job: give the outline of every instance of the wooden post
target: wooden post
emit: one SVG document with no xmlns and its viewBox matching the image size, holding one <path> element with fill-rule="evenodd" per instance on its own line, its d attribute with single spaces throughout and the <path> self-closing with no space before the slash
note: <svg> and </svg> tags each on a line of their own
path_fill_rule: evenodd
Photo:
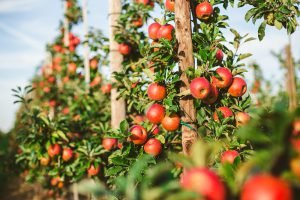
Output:
<svg viewBox="0 0 300 200">
<path fill-rule="evenodd" d="M 69 21 L 67 17 L 65 15 L 64 18 L 63 24 L 64 28 L 64 45 L 65 47 L 69 47 Z M 68 9 L 67 5 L 67 1 L 65 1 L 64 4 L 64 13 L 67 13 L 67 9 Z"/>
<path fill-rule="evenodd" d="M 110 50 L 110 54 L 109 56 L 111 73 L 116 72 L 122 70 L 122 63 L 123 59 L 122 55 L 118 52 L 118 45 L 116 41 L 114 40 L 115 34 L 115 27 L 119 18 L 121 11 L 121 0 L 108 0 L 109 2 L 109 28 Z M 114 87 L 111 92 L 111 122 L 112 128 L 118 128 L 121 121 L 125 119 L 126 112 L 125 107 L 125 103 L 124 99 L 121 99 L 117 100 L 118 94 L 117 90 Z M 112 82 L 114 82 L 115 81 L 112 76 Z"/>
<path fill-rule="evenodd" d="M 90 77 L 89 57 L 89 46 L 88 42 L 84 44 L 84 61 L 85 77 L 85 81 L 87 89 L 87 90 L 89 89 Z M 87 7 L 87 0 L 83 0 L 82 3 L 83 20 L 84 30 L 84 34 L 86 38 L 87 40 L 88 38 L 88 24 Z"/>
<path fill-rule="evenodd" d="M 289 109 L 290 111 L 294 111 L 297 107 L 297 96 L 296 85 L 295 74 L 295 70 L 293 58 L 291 48 L 291 39 L 289 35 L 289 43 L 286 47 L 286 63 L 285 63 L 287 70 L 287 89 L 289 97 Z"/>
<path fill-rule="evenodd" d="M 190 67 L 194 67 L 194 60 L 193 53 L 192 40 L 191 23 L 190 0 L 175 1 L 175 24 L 176 36 L 178 43 L 178 48 L 179 66 L 181 74 L 181 78 L 182 84 L 180 88 L 180 93 L 189 89 L 189 81 L 184 71 Z M 194 106 L 192 96 L 188 96 L 180 99 L 180 106 L 182 111 L 181 116 L 181 120 L 185 123 L 189 124 L 191 126 L 189 127 L 182 125 L 182 145 L 184 154 L 189 154 L 190 148 L 191 146 L 197 138 L 196 126 L 195 124 L 196 118 L 196 114 Z"/>
</svg>

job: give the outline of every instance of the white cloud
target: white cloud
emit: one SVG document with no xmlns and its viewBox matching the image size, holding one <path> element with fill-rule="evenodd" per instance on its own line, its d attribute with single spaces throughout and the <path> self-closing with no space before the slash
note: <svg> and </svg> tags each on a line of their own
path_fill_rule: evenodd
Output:
<svg viewBox="0 0 300 200">
<path fill-rule="evenodd" d="M 10 53 L 1 53 L 0 56 L 1 63 L 0 64 L 0 68 L 1 70 L 6 69 L 13 69 L 17 70 L 20 69 L 24 69 L 24 67 L 28 67 L 33 68 L 40 62 L 41 62 L 45 55 L 46 54 L 42 52 L 44 51 L 30 51 L 28 52 L 22 52 L 14 53 L 16 52 Z"/>
<path fill-rule="evenodd" d="M 40 0 L 1 0 L 0 3 L 0 13 L 8 13 L 12 12 L 25 11 L 29 10 L 33 8 L 34 3 L 40 2 Z"/>
<path fill-rule="evenodd" d="M 18 30 L 3 23 L 0 23 L 0 29 L 8 33 L 22 42 L 23 42 L 38 50 L 41 50 L 41 42 L 26 34 L 21 32 Z"/>
</svg>

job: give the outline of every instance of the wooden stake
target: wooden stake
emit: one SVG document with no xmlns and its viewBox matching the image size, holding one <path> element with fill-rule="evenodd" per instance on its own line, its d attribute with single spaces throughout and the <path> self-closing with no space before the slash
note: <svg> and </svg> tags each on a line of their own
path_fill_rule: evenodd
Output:
<svg viewBox="0 0 300 200">
<path fill-rule="evenodd" d="M 194 66 L 194 60 L 193 53 L 192 40 L 191 23 L 190 0 L 183 1 L 175 1 L 175 24 L 176 36 L 178 43 L 178 48 L 179 66 L 181 74 L 181 78 L 182 84 L 180 88 L 180 92 L 182 92 L 189 89 L 189 80 L 184 72 L 189 68 Z M 192 96 L 188 96 L 180 99 L 180 106 L 182 111 L 181 116 L 181 121 L 190 125 L 189 127 L 182 125 L 182 145 L 184 154 L 189 154 L 190 148 L 197 138 L 196 126 L 195 124 L 196 118 L 196 114 L 194 106 Z"/>
<path fill-rule="evenodd" d="M 88 42 L 84 44 L 84 61 L 85 77 L 85 81 L 87 89 L 89 89 L 90 77 L 89 57 L 89 47 Z M 83 0 L 82 3 L 83 20 L 84 30 L 84 34 L 86 38 L 87 40 L 88 38 L 88 24 L 87 7 L 87 0 Z"/>
<path fill-rule="evenodd" d="M 69 21 L 67 17 L 65 15 L 64 20 L 64 45 L 65 47 L 69 47 Z M 64 4 L 64 13 L 67 13 L 67 9 L 68 9 L 67 5 L 67 1 L 65 1 Z"/>
<path fill-rule="evenodd" d="M 285 63 L 287 70 L 287 89 L 289 97 L 289 109 L 290 111 L 294 111 L 297 107 L 297 93 L 295 75 L 295 69 L 294 64 L 291 47 L 291 39 L 289 35 L 289 43 L 286 47 L 286 63 Z"/>
<path fill-rule="evenodd" d="M 121 54 L 119 53 L 118 49 L 118 45 L 116 41 L 114 40 L 115 34 L 115 27 L 119 18 L 121 11 L 121 1 L 119 0 L 109 0 L 109 28 L 110 50 L 110 54 L 109 56 L 111 73 L 121 71 L 122 69 L 122 64 L 123 58 Z M 113 88 L 111 92 L 111 122 L 112 128 L 118 128 L 121 121 L 125 120 L 126 112 L 125 107 L 125 103 L 124 99 L 121 99 L 117 100 L 118 94 L 117 90 Z M 114 82 L 115 81 L 112 76 L 112 82 Z"/>
</svg>

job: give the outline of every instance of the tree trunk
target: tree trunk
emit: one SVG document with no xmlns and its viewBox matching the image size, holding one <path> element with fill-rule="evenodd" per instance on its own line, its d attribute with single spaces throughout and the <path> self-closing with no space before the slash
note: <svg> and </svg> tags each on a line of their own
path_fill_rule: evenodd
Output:
<svg viewBox="0 0 300 200">
<path fill-rule="evenodd" d="M 191 24 L 191 20 L 190 15 L 191 17 L 190 6 L 190 0 L 180 1 L 175 1 L 175 24 L 176 36 L 178 43 L 178 48 L 179 66 L 181 74 L 180 78 L 182 82 L 180 89 L 180 93 L 189 89 L 189 81 L 184 71 L 190 67 L 194 67 L 194 62 L 192 42 Z M 182 111 L 181 116 L 181 121 L 189 125 L 190 127 L 183 125 L 182 128 L 182 145 L 184 154 L 189 154 L 190 148 L 191 146 L 197 138 L 196 126 L 195 124 L 196 118 L 196 114 L 193 102 L 193 98 L 190 96 L 186 96 L 180 100 L 180 106 Z"/>
<path fill-rule="evenodd" d="M 119 53 L 118 49 L 118 45 L 114 39 L 115 35 L 115 27 L 119 18 L 121 11 L 121 1 L 119 0 L 109 0 L 109 28 L 110 50 L 110 57 L 109 55 L 111 73 L 121 71 L 122 69 L 122 64 L 123 58 L 121 54 Z M 118 94 L 117 90 L 114 87 L 111 92 L 111 122 L 112 128 L 118 128 L 121 121 L 125 119 L 126 110 L 125 109 L 125 102 L 122 98 L 117 100 Z M 115 81 L 112 75 L 112 82 L 114 82 Z"/>
<path fill-rule="evenodd" d="M 85 77 L 85 81 L 87 90 L 89 89 L 90 77 L 89 57 L 89 46 L 88 42 L 84 44 L 84 63 Z M 83 0 L 82 3 L 83 22 L 84 28 L 84 34 L 86 38 L 84 39 L 88 39 L 88 24 L 87 7 L 87 0 Z"/>
<path fill-rule="evenodd" d="M 295 74 L 295 70 L 294 63 L 291 50 L 291 41 L 288 42 L 290 43 L 286 46 L 286 58 L 287 76 L 287 89 L 289 97 L 289 109 L 290 111 L 294 111 L 297 107 L 297 96 L 296 85 Z M 290 40 L 290 37 L 289 39 Z"/>
</svg>

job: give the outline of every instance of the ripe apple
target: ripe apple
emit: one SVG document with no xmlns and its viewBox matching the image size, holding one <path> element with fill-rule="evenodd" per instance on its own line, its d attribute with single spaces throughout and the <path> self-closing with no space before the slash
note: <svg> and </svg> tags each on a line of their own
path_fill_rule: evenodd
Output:
<svg viewBox="0 0 300 200">
<path fill-rule="evenodd" d="M 226 191 L 224 185 L 219 177 L 214 172 L 207 168 L 197 167 L 186 170 L 182 175 L 181 178 L 181 185 L 184 189 L 198 193 L 201 196 L 206 197 L 203 199 L 216 200 L 225 200 L 226 198 Z"/>
<path fill-rule="evenodd" d="M 169 40 L 169 41 L 173 39 L 174 26 L 173 28 L 173 26 L 169 24 L 164 24 L 166 25 L 162 25 L 157 34 L 158 39 L 165 38 L 163 39 Z"/>
<path fill-rule="evenodd" d="M 145 128 L 143 126 L 139 125 L 135 125 L 130 128 L 130 132 L 131 134 L 129 139 L 135 144 L 140 145 L 145 143 L 147 139 L 147 132 Z"/>
<path fill-rule="evenodd" d="M 161 25 L 159 23 L 155 22 L 151 24 L 148 28 L 148 32 L 149 38 L 151 38 L 153 40 L 157 40 L 158 38 L 158 32 L 161 27 Z"/>
<path fill-rule="evenodd" d="M 56 101 L 54 100 L 50 100 L 49 103 L 50 108 L 51 107 L 55 107 L 56 105 Z"/>
<path fill-rule="evenodd" d="M 76 64 L 72 62 L 73 63 L 69 63 L 68 66 L 68 72 L 72 74 L 74 74 L 75 73 L 77 68 Z"/>
<path fill-rule="evenodd" d="M 160 101 L 161 100 L 165 98 L 166 94 L 166 90 L 165 86 L 162 85 L 157 83 L 153 83 L 149 85 L 147 91 L 148 97 L 152 100 Z"/>
<path fill-rule="evenodd" d="M 47 79 L 49 83 L 54 83 L 56 79 L 54 76 L 49 76 L 51 77 L 47 77 L 49 78 Z"/>
<path fill-rule="evenodd" d="M 214 84 L 211 84 L 211 89 L 210 94 L 202 101 L 207 104 L 212 104 L 216 102 L 217 101 L 219 92 L 217 88 Z"/>
<path fill-rule="evenodd" d="M 241 200 L 264 200 L 268 199 L 273 200 L 292 200 L 293 198 L 292 191 L 288 183 L 281 179 L 268 174 L 257 174 L 248 179 L 244 185 L 241 192 Z"/>
<path fill-rule="evenodd" d="M 217 75 L 221 78 L 218 78 L 214 76 L 212 78 L 214 84 L 219 88 L 226 88 L 230 86 L 231 86 L 231 85 L 233 81 L 233 77 L 231 72 L 228 68 L 222 67 L 221 67 L 216 70 Z"/>
<path fill-rule="evenodd" d="M 98 68 L 98 64 L 99 62 L 97 58 L 92 58 L 90 61 L 90 65 L 91 69 L 97 69 Z"/>
<path fill-rule="evenodd" d="M 232 84 L 231 85 L 228 90 L 228 92 L 231 96 L 236 97 L 240 97 L 244 95 L 247 90 L 247 85 L 245 81 L 243 81 L 245 80 L 239 77 L 235 77 L 233 80 Z"/>
<path fill-rule="evenodd" d="M 94 176 L 98 174 L 100 170 L 100 166 L 98 164 L 98 167 L 95 167 L 93 164 L 91 165 L 90 166 L 87 170 L 88 175 L 90 176 Z"/>
<path fill-rule="evenodd" d="M 64 109 L 63 107 L 62 113 L 65 115 L 69 114 L 70 110 L 69 107 L 65 107 Z"/>
<path fill-rule="evenodd" d="M 150 2 L 150 0 L 135 0 L 136 3 L 145 4 L 143 5 L 148 5 Z"/>
<path fill-rule="evenodd" d="M 40 164 L 43 166 L 47 166 L 49 164 L 50 160 L 50 158 L 48 157 L 42 157 L 40 160 Z"/>
<path fill-rule="evenodd" d="M 70 160 L 73 156 L 73 152 L 71 148 L 64 148 L 63 151 L 62 155 L 62 159 L 66 162 Z"/>
<path fill-rule="evenodd" d="M 290 161 L 290 168 L 294 175 L 298 178 L 300 178 L 300 158 L 299 156 L 294 158 Z"/>
<path fill-rule="evenodd" d="M 223 52 L 221 49 L 217 49 L 216 55 L 216 59 L 219 63 L 220 62 L 223 60 L 223 55 L 224 57 Z"/>
<path fill-rule="evenodd" d="M 168 131 L 174 131 L 178 129 L 180 125 L 180 117 L 176 114 L 172 114 L 168 116 L 166 116 L 164 117 L 161 122 L 163 128 Z"/>
<path fill-rule="evenodd" d="M 59 178 L 61 177 L 53 177 L 52 179 L 51 177 L 50 183 L 52 186 L 56 186 L 58 183 L 58 181 L 59 183 L 61 179 Z"/>
<path fill-rule="evenodd" d="M 105 94 L 107 94 L 111 92 L 112 86 L 111 84 L 106 84 L 101 87 L 101 91 Z"/>
<path fill-rule="evenodd" d="M 117 147 L 117 143 L 118 143 L 117 139 L 113 138 L 103 138 L 102 143 L 103 148 L 109 151 L 116 148 Z"/>
<path fill-rule="evenodd" d="M 200 99 L 204 99 L 208 97 L 210 93 L 211 89 L 211 86 L 208 80 L 204 77 L 200 77 L 193 79 L 190 84 L 190 88 L 191 94 L 194 98 Z"/>
<path fill-rule="evenodd" d="M 155 124 L 152 129 L 151 133 L 154 135 L 157 135 L 160 131 L 159 126 Z"/>
<path fill-rule="evenodd" d="M 62 188 L 64 187 L 64 182 L 60 181 L 57 185 L 57 187 L 61 189 Z"/>
<path fill-rule="evenodd" d="M 49 93 L 51 89 L 48 87 L 44 87 L 43 89 L 44 93 Z"/>
<path fill-rule="evenodd" d="M 239 156 L 239 153 L 235 150 L 228 150 L 224 152 L 223 152 L 221 156 L 221 162 L 222 164 L 227 163 L 233 164 L 235 159 L 235 158 Z"/>
<path fill-rule="evenodd" d="M 137 17 L 139 18 L 132 20 L 132 22 L 131 22 L 133 27 L 139 28 L 142 27 L 144 23 L 142 18 L 141 17 Z"/>
<path fill-rule="evenodd" d="M 165 5 L 167 11 L 174 12 L 175 10 L 175 0 L 166 0 Z"/>
<path fill-rule="evenodd" d="M 230 108 L 226 107 L 220 107 L 216 110 L 220 111 L 221 111 L 223 118 L 227 118 L 233 116 L 233 113 Z M 213 119 L 216 121 L 220 121 L 219 120 L 218 116 L 217 111 L 215 111 L 213 115 Z"/>
<path fill-rule="evenodd" d="M 61 148 L 59 144 L 53 144 L 55 145 L 50 145 L 48 148 L 48 155 L 51 157 L 53 157 L 60 154 L 61 150 Z"/>
<path fill-rule="evenodd" d="M 213 13 L 213 8 L 211 4 L 209 2 L 205 1 L 201 3 L 196 6 L 196 14 L 197 18 L 201 19 L 199 20 L 203 20 L 205 21 L 209 19 Z"/>
<path fill-rule="evenodd" d="M 144 151 L 148 154 L 155 156 L 157 156 L 159 153 L 160 155 L 160 153 L 162 149 L 162 145 L 161 143 L 158 139 L 152 138 L 148 140 L 144 146 Z"/>
<path fill-rule="evenodd" d="M 245 112 L 239 112 L 235 113 L 236 126 L 238 127 L 239 126 L 247 124 L 249 122 L 250 118 L 249 114 Z"/>
<path fill-rule="evenodd" d="M 145 117 L 142 115 L 137 115 L 132 118 L 134 123 L 137 124 L 139 124 L 145 121 Z"/>
<path fill-rule="evenodd" d="M 123 55 L 129 55 L 130 54 L 132 49 L 130 45 L 126 43 L 123 43 L 119 44 L 118 48 L 119 52 Z"/>
<path fill-rule="evenodd" d="M 165 115 L 165 110 L 163 106 L 159 104 L 153 104 L 147 111 L 146 116 L 149 121 L 154 124 L 157 124 L 161 122 Z"/>
<path fill-rule="evenodd" d="M 295 136 L 298 136 L 300 133 L 300 120 L 298 119 L 296 119 L 293 123 L 293 130 L 292 134 Z"/>
<path fill-rule="evenodd" d="M 100 84 L 102 79 L 101 76 L 97 75 L 90 84 L 91 87 L 93 87 Z"/>
</svg>

